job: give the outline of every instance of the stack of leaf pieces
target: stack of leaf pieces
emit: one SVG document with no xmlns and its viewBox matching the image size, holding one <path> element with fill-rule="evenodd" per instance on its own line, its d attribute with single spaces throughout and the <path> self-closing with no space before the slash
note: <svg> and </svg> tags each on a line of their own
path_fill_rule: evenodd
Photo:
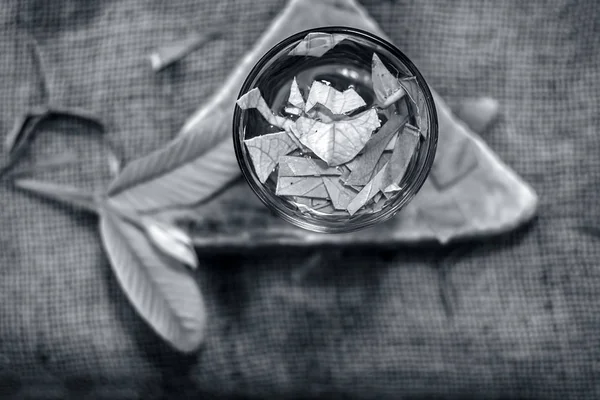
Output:
<svg viewBox="0 0 600 400">
<path fill-rule="evenodd" d="M 376 104 L 369 108 L 363 98 L 351 87 L 341 92 L 324 82 L 314 81 L 305 100 L 295 78 L 291 83 L 287 105 L 283 110 L 289 117 L 278 116 L 271 110 L 257 87 L 238 98 L 237 104 L 243 109 L 256 109 L 268 123 L 282 130 L 278 132 L 256 136 L 244 141 L 259 181 L 264 184 L 272 174 L 277 171 L 276 195 L 290 196 L 300 209 L 335 215 L 353 215 L 360 210 L 380 211 L 388 199 L 401 190 L 401 182 L 419 145 L 421 134 L 426 135 L 428 118 L 418 115 L 420 110 L 427 111 L 420 102 L 424 98 L 414 77 L 396 78 L 387 68 L 375 52 L 372 59 L 372 73 L 373 89 L 377 99 Z M 414 110 L 418 127 L 408 123 L 411 115 L 410 109 Z M 401 101 L 406 95 L 414 107 L 401 107 L 407 102 Z M 380 117 L 386 121 L 381 125 Z"/>
</svg>

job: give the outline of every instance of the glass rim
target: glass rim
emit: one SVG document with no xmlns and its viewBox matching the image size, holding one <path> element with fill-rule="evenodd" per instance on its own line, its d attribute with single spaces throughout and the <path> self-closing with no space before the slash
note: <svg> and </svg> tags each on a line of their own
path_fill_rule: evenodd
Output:
<svg viewBox="0 0 600 400">
<path fill-rule="evenodd" d="M 419 89 L 423 92 L 429 113 L 429 125 L 427 135 L 424 144 L 425 157 L 422 163 L 417 165 L 416 177 L 409 179 L 407 187 L 402 191 L 405 195 L 394 200 L 389 208 L 370 215 L 361 214 L 356 221 L 346 221 L 339 223 L 328 221 L 314 222 L 302 217 L 292 215 L 272 199 L 273 195 L 256 177 L 244 148 L 244 139 L 240 133 L 240 127 L 244 125 L 241 119 L 243 110 L 235 104 L 232 129 L 234 149 L 242 175 L 253 191 L 268 208 L 276 213 L 276 215 L 289 223 L 310 231 L 324 233 L 347 233 L 367 228 L 390 219 L 409 203 L 419 191 L 430 173 L 437 149 L 438 133 L 438 124 L 437 113 L 432 94 L 427 83 L 421 73 L 408 57 L 397 47 L 388 41 L 370 32 L 360 29 L 344 26 L 329 26 L 317 28 L 308 29 L 287 37 L 276 44 L 260 58 L 248 74 L 237 96 L 239 98 L 252 89 L 256 80 L 260 75 L 265 65 L 274 57 L 291 44 L 302 39 L 309 33 L 342 33 L 365 39 L 385 49 L 415 76 Z"/>
</svg>

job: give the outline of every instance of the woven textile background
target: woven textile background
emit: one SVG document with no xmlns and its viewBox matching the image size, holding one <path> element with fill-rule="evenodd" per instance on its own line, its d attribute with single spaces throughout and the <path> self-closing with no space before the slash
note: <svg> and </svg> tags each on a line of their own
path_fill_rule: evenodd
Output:
<svg viewBox="0 0 600 400">
<path fill-rule="evenodd" d="M 210 314 L 207 344 L 197 356 L 182 357 L 165 346 L 134 313 L 117 285 L 101 247 L 94 218 L 20 192 L 0 181 L 0 399 L 34 392 L 57 398 L 159 398 L 169 392 L 175 398 L 233 398 L 402 398 L 600 398 L 600 240 L 577 227 L 600 225 L 600 135 L 600 2 L 592 0 L 519 1 L 443 0 L 420 1 L 364 1 L 364 5 L 398 46 L 414 61 L 429 82 L 452 106 L 465 97 L 486 94 L 498 99 L 504 107 L 500 121 L 483 137 L 493 150 L 535 188 L 541 199 L 538 219 L 515 233 L 489 240 L 426 250 L 402 249 L 384 252 L 338 248 L 291 254 L 273 248 L 273 254 L 206 257 L 199 273 Z M 108 137 L 121 148 L 126 161 L 155 149 L 173 137 L 184 121 L 218 86 L 284 5 L 283 0 L 245 1 L 161 1 L 3 0 L 0 5 L 0 129 L 7 132 L 22 109 L 46 101 L 28 37 L 35 37 L 43 56 L 50 101 L 79 106 L 101 113 L 108 126 Z M 89 126 L 57 121 L 43 125 L 29 158 L 75 148 L 90 161 L 85 167 L 53 174 L 54 179 L 81 186 L 103 185 L 109 178 L 105 165 L 106 152 Z M 147 55 L 154 48 L 195 30 L 204 31 L 219 27 L 228 29 L 224 35 L 158 75 L 150 70 Z"/>
</svg>

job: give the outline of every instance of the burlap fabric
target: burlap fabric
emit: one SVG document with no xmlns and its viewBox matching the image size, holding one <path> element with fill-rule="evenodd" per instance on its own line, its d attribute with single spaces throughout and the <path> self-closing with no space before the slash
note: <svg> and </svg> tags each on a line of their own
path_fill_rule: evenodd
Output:
<svg viewBox="0 0 600 400">
<path fill-rule="evenodd" d="M 542 199 L 537 220 L 512 234 L 489 240 L 439 248 L 390 250 L 339 248 L 292 253 L 273 248 L 273 253 L 204 258 L 200 274 L 211 317 L 208 339 L 199 355 L 182 357 L 165 346 L 135 314 L 120 291 L 102 251 L 94 218 L 17 191 L 4 182 L 0 183 L 0 398 L 111 398 L 320 398 L 598 398 L 600 394 L 600 297 L 599 242 L 593 230 L 599 220 L 600 141 L 598 135 L 600 100 L 600 3 L 593 1 L 435 1 L 422 2 L 372 1 L 362 3 L 396 43 L 416 63 L 429 82 L 452 106 L 465 97 L 484 94 L 497 98 L 503 106 L 502 119 L 483 139 L 534 188 Z M 0 91 L 0 128 L 6 133 L 22 109 L 46 101 L 29 39 L 34 36 L 44 57 L 50 101 L 84 107 L 100 113 L 109 126 L 107 136 L 121 147 L 126 161 L 161 146 L 174 135 L 189 114 L 213 92 L 282 7 L 285 1 L 62 1 L 5 0 L 0 5 Z M 85 125 L 56 121 L 43 125 L 29 159 L 72 147 L 88 159 L 85 169 L 72 168 L 54 175 L 55 179 L 90 188 L 108 181 L 104 150 L 95 140 L 96 131 Z M 202 31 L 226 26 L 226 34 L 159 75 L 151 72 L 146 55 L 155 47 L 194 30 Z"/>
</svg>

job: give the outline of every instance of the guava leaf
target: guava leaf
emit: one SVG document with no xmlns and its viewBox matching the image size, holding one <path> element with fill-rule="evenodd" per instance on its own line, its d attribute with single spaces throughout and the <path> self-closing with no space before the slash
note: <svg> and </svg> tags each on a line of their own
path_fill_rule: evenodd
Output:
<svg viewBox="0 0 600 400">
<path fill-rule="evenodd" d="M 350 88 L 342 92 L 341 92 L 330 86 L 318 81 L 314 81 L 311 86 L 304 110 L 309 111 L 319 103 L 328 109 L 334 114 L 346 114 L 366 105 L 364 100 L 354 89 Z"/>
<path fill-rule="evenodd" d="M 292 176 L 296 177 L 301 176 L 323 176 L 321 175 L 337 176 L 341 175 L 341 171 L 334 167 L 330 167 L 325 163 L 323 161 L 304 157 L 283 156 L 279 158 L 279 167 L 278 176 Z"/>
<path fill-rule="evenodd" d="M 278 180 L 276 190 L 276 195 L 283 196 L 298 196 L 324 199 L 328 198 L 328 194 L 321 177 L 279 177 Z"/>
<path fill-rule="evenodd" d="M 347 162 L 353 159 L 364 147 L 368 141 L 373 131 L 380 126 L 380 124 L 377 113 L 374 109 L 369 109 L 348 120 L 338 121 L 327 123 L 312 120 L 305 117 L 300 117 L 296 122 L 296 128 L 299 141 L 313 152 L 330 166 L 336 166 Z"/>
<path fill-rule="evenodd" d="M 365 146 L 363 152 L 353 160 L 352 172 L 345 183 L 348 185 L 366 185 L 372 177 L 376 165 L 391 138 L 400 130 L 405 123 L 406 119 L 396 115 L 392 115 L 390 119 L 381 127 L 378 132 L 371 137 Z"/>
<path fill-rule="evenodd" d="M 287 54 L 290 56 L 305 56 L 320 57 L 346 38 L 346 36 L 341 34 L 334 34 L 315 32 L 311 32 L 305 36 L 305 38 L 293 49 Z"/>
<path fill-rule="evenodd" d="M 409 124 L 406 124 L 402 132 L 398 137 L 394 150 L 386 168 L 386 175 L 381 188 L 384 192 L 397 190 L 397 186 L 401 181 L 407 169 L 420 138 L 417 128 Z"/>
<path fill-rule="evenodd" d="M 245 110 L 253 108 L 258 110 L 263 117 L 272 125 L 280 128 L 285 129 L 294 122 L 284 117 L 274 114 L 267 104 L 258 88 L 254 88 L 239 98 L 236 103 L 241 109 Z"/>
<path fill-rule="evenodd" d="M 193 275 L 187 268 L 175 259 L 163 257 L 151 244 L 142 230 L 107 209 L 101 211 L 100 232 L 104 248 L 119 283 L 132 305 L 153 330 L 179 351 L 187 353 L 195 351 L 203 341 L 206 335 L 207 313 L 203 297 Z"/>
<path fill-rule="evenodd" d="M 372 64 L 372 75 L 373 89 L 379 103 L 382 108 L 386 108 L 397 101 L 405 95 L 406 93 L 404 89 L 400 84 L 398 80 L 385 66 L 376 53 L 373 53 Z"/>
<path fill-rule="evenodd" d="M 296 145 L 286 131 L 258 136 L 244 141 L 249 153 L 257 175 L 261 183 L 265 183 L 269 176 L 276 166 L 280 157 L 285 155 L 296 149 Z"/>
<path fill-rule="evenodd" d="M 288 100 L 288 103 L 297 108 L 303 110 L 305 107 L 305 103 L 298 85 L 296 78 L 294 76 L 294 78 L 291 85 L 290 92 Z"/>
<path fill-rule="evenodd" d="M 348 205 L 357 194 L 358 192 L 348 187 L 343 185 L 340 180 L 336 177 L 323 177 L 323 181 L 333 205 L 336 210 L 345 210 L 348 206 Z"/>
</svg>

